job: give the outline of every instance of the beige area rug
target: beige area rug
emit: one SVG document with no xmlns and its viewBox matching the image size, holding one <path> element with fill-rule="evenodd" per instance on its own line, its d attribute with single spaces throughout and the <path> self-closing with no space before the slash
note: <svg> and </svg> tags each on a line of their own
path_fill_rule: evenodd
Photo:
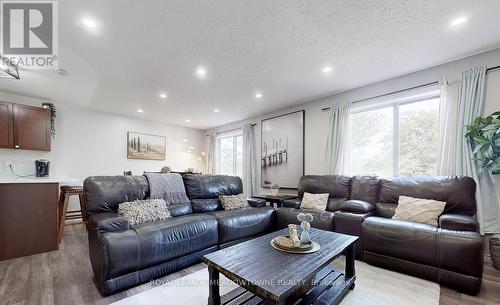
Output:
<svg viewBox="0 0 500 305">
<path fill-rule="evenodd" d="M 340 304 L 345 305 L 439 305 L 440 288 L 438 284 L 406 275 L 371 266 L 363 262 L 356 261 L 356 286 L 354 290 L 349 292 Z M 207 304 L 208 294 L 208 272 L 206 268 L 173 281 L 169 282 L 121 300 L 112 304 L 119 305 L 203 305 Z M 221 275 L 221 280 L 225 283 L 221 286 L 221 296 L 238 286 Z M 333 266 L 343 269 L 343 260 L 339 259 Z"/>
</svg>

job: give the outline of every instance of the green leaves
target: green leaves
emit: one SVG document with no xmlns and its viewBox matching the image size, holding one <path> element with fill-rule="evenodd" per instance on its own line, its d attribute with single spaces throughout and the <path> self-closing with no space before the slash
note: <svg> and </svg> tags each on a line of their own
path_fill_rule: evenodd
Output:
<svg viewBox="0 0 500 305">
<path fill-rule="evenodd" d="M 500 111 L 498 111 L 484 118 L 480 117 L 475 118 L 472 125 L 467 125 L 465 135 L 466 139 L 470 142 L 473 149 L 473 153 L 478 164 L 480 171 L 485 170 L 491 170 L 494 172 L 500 172 Z"/>
</svg>

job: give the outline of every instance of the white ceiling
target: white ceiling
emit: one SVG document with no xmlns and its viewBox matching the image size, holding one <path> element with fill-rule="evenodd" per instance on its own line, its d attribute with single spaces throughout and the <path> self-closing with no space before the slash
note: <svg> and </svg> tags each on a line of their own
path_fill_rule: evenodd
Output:
<svg viewBox="0 0 500 305">
<path fill-rule="evenodd" d="M 273 0 L 268 1 L 246 0 L 205 1 L 183 0 L 172 1 L 156 0 L 143 1 L 135 0 L 59 0 L 59 66 L 69 71 L 67 78 L 52 71 L 20 71 L 22 80 L 0 80 L 0 90 L 48 98 L 58 103 L 67 102 L 90 108 L 202 129 L 209 128 L 304 102 L 326 94 L 386 79 L 500 46 L 500 27 L 498 23 L 500 0 L 460 1 L 391 0 L 339 1 Z M 88 32 L 80 23 L 83 17 L 93 18 L 99 24 L 96 30 Z M 448 24 L 458 16 L 467 16 L 467 23 L 454 29 Z M 195 76 L 198 66 L 206 67 L 207 75 L 203 81 Z M 322 70 L 327 65 L 333 65 L 333 72 L 326 76 Z M 168 92 L 167 101 L 158 97 L 161 92 Z M 258 90 L 264 97 L 258 101 L 254 96 Z M 144 109 L 144 113 L 137 113 L 138 108 Z M 221 110 L 217 113 L 213 112 L 214 107 Z"/>
</svg>

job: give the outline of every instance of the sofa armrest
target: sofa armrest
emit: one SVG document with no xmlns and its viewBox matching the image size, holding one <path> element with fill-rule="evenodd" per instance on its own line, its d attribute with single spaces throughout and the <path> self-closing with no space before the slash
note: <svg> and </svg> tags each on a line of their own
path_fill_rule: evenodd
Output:
<svg viewBox="0 0 500 305">
<path fill-rule="evenodd" d="M 88 220 L 90 229 L 95 229 L 106 232 L 120 231 L 129 230 L 129 224 L 127 220 L 123 217 L 113 212 L 106 212 L 104 213 L 97 213 L 90 216 Z"/>
<path fill-rule="evenodd" d="M 375 210 L 375 209 L 374 205 L 365 201 L 359 200 L 347 200 L 341 203 L 340 211 L 344 212 L 357 213 L 362 214 L 369 213 Z"/>
<path fill-rule="evenodd" d="M 478 232 L 478 225 L 476 220 L 473 216 L 458 214 L 444 214 L 439 217 L 439 227 L 444 229 L 460 231 L 469 231 Z"/>
<path fill-rule="evenodd" d="M 293 208 L 297 209 L 301 207 L 300 206 L 302 199 L 298 198 L 293 198 L 295 199 L 289 199 L 283 200 L 282 205 L 284 207 Z"/>
<path fill-rule="evenodd" d="M 247 198 L 247 200 L 250 206 L 253 207 L 265 207 L 266 205 L 266 200 L 257 198 Z"/>
</svg>

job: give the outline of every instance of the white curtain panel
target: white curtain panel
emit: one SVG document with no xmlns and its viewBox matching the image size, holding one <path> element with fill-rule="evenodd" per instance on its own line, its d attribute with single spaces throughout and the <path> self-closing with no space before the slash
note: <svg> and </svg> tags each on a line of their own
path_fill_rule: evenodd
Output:
<svg viewBox="0 0 500 305">
<path fill-rule="evenodd" d="M 216 140 L 215 135 L 211 134 L 209 136 L 208 150 L 207 159 L 207 168 L 206 173 L 209 174 L 215 174 L 215 164 L 216 144 Z"/>
<path fill-rule="evenodd" d="M 344 102 L 342 103 L 336 103 L 331 105 L 330 110 L 330 115 L 325 157 L 326 165 L 329 171 L 329 174 L 347 174 L 347 166 L 348 160 L 347 156 L 348 152 L 348 136 L 349 114 L 350 102 Z"/>
<path fill-rule="evenodd" d="M 243 176 L 242 180 L 243 184 L 243 191 L 246 197 L 250 197 L 254 194 L 255 188 L 255 166 L 256 154 L 254 130 L 252 124 L 248 124 L 243 127 Z"/>
<path fill-rule="evenodd" d="M 440 118 L 438 168 L 438 175 L 460 175 L 473 177 L 477 184 L 476 198 L 477 202 L 477 215 L 480 226 L 481 233 L 500 233 L 500 208 L 490 173 L 484 170 L 480 177 L 476 164 L 473 159 L 472 148 L 465 138 L 466 125 L 471 124 L 475 118 L 483 114 L 484 98 L 486 78 L 486 67 L 479 67 L 451 76 L 445 78 L 442 85 L 440 107 Z"/>
</svg>

